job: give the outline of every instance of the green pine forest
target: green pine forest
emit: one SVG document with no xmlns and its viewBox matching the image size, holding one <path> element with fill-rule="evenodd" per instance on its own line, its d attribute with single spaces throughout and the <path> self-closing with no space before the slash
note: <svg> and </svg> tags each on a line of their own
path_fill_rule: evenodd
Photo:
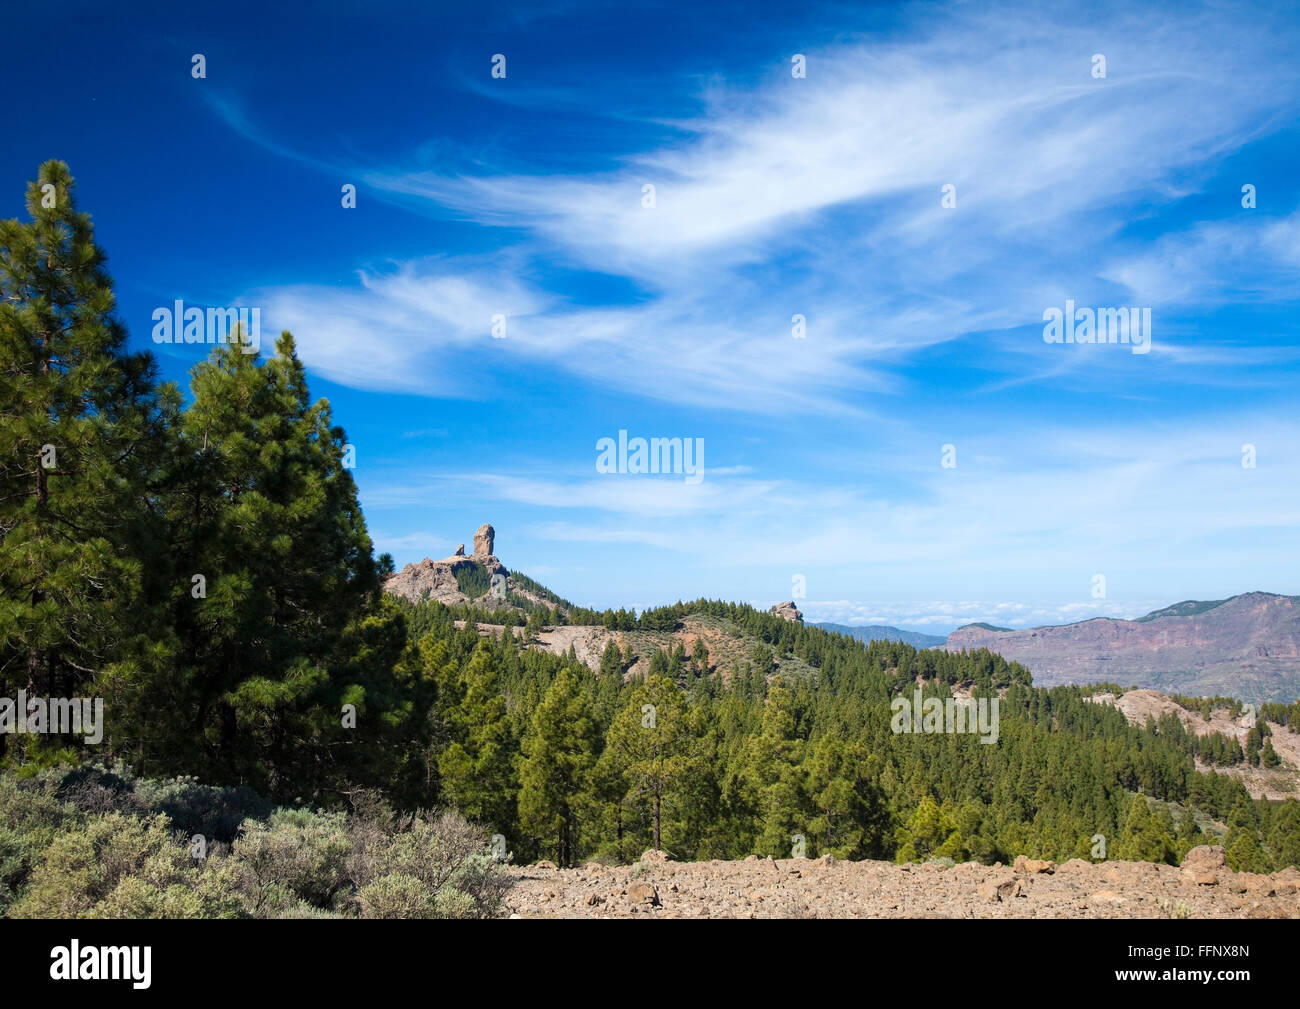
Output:
<svg viewBox="0 0 1300 1009">
<path fill-rule="evenodd" d="M 514 861 L 630 861 L 653 846 L 682 859 L 788 858 L 798 837 L 810 857 L 1007 862 L 1018 854 L 1055 859 L 1104 857 L 1176 863 L 1195 844 L 1223 843 L 1233 869 L 1264 871 L 1300 864 L 1300 802 L 1253 800 L 1235 778 L 1194 766 L 1277 762 L 1263 722 L 1244 749 L 1232 738 L 1190 736 L 1172 716 L 1137 728 L 1077 687 L 1034 688 L 1027 670 L 986 651 L 955 655 L 886 642 L 862 643 L 736 604 L 698 599 L 636 614 L 574 608 L 517 573 L 512 580 L 555 605 L 523 604 L 510 620 L 529 635 L 545 623 L 592 623 L 616 630 L 674 630 L 689 616 L 705 616 L 753 644 L 747 658 L 720 669 L 703 645 L 658 652 L 647 675 L 625 676 L 632 657 L 610 644 L 596 673 L 575 659 L 525 647 L 512 631 L 481 638 L 472 621 L 501 622 L 500 612 L 398 600 L 381 589 L 393 561 L 374 554 L 345 454 L 346 436 L 325 400 L 313 400 L 291 335 L 283 332 L 270 353 L 221 344 L 191 370 L 188 394 L 160 380 L 151 354 L 128 351 L 105 260 L 64 163 L 48 161 L 26 189 L 26 218 L 0 221 L 0 696 L 103 697 L 104 741 L 92 747 L 74 736 L 0 734 L 0 861 L 0 906 L 36 897 L 48 859 L 110 843 L 104 817 L 129 819 L 142 838 L 193 829 L 177 790 L 248 813 L 210 826 L 214 844 L 275 846 L 257 831 L 310 833 L 312 818 L 354 817 L 347 845 L 366 845 L 370 828 L 409 837 L 456 810 L 483 849 L 498 834 Z M 990 746 L 967 734 L 894 734 L 889 701 L 920 683 L 926 696 L 947 697 L 955 687 L 1001 699 L 999 738 Z M 372 907 L 420 905 L 400 873 L 370 883 Z M 59 812 L 23 832 L 37 798 Z M 1264 713 L 1295 731 L 1300 725 L 1295 705 Z M 75 806 L 89 776 L 98 782 L 98 807 Z M 338 887 L 301 905 L 333 907 Z"/>
</svg>

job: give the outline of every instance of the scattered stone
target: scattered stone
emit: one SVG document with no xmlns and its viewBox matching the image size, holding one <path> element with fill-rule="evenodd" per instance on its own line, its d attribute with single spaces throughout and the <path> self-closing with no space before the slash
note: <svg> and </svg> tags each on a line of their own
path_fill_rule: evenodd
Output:
<svg viewBox="0 0 1300 1009">
<path fill-rule="evenodd" d="M 1012 877 L 999 877 L 981 884 L 977 889 L 977 893 L 980 898 L 991 902 L 998 902 L 1012 898 L 1019 893 L 1019 881 Z"/>
<path fill-rule="evenodd" d="M 1005 868 L 966 863 L 941 872 L 934 866 L 833 860 L 829 869 L 819 860 L 753 858 L 748 861 L 662 862 L 656 852 L 642 856 L 643 875 L 633 879 L 633 867 L 590 864 L 582 868 L 550 869 L 540 864 L 502 867 L 513 883 L 503 914 L 531 918 L 624 916 L 702 918 L 888 918 L 948 915 L 954 918 L 1167 918 L 1191 911 L 1197 918 L 1259 917 L 1300 919 L 1300 869 L 1270 874 L 1233 873 L 1227 866 L 1190 872 L 1183 869 L 1122 860 L 1097 863 L 1073 859 L 1050 872 L 1031 871 L 1032 858 Z M 1192 859 L 1192 865 L 1218 863 L 1212 851 Z"/>
<path fill-rule="evenodd" d="M 1224 847 L 1220 845 L 1203 845 L 1191 849 L 1184 858 L 1180 866 L 1185 870 L 1190 870 L 1196 872 L 1203 872 L 1219 870 L 1227 867 Z"/>
</svg>

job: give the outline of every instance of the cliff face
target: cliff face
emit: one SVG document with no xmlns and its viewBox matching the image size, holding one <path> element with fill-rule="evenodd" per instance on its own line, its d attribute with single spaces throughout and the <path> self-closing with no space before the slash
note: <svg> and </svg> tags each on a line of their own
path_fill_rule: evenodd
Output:
<svg viewBox="0 0 1300 1009">
<path fill-rule="evenodd" d="M 950 651 L 987 648 L 1030 668 L 1037 686 L 1104 681 L 1194 695 L 1228 695 L 1255 702 L 1270 701 L 1294 702 L 1300 695 L 1300 598 L 1255 592 L 1216 603 L 1181 603 L 1134 621 L 1099 618 L 1074 624 L 1009 631 L 971 625 L 954 630 L 943 647 Z"/>
</svg>

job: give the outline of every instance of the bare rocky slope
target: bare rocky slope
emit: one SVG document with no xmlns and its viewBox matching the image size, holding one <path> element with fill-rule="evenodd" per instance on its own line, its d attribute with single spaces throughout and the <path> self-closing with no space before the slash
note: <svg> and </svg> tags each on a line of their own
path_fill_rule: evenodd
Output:
<svg viewBox="0 0 1300 1009">
<path fill-rule="evenodd" d="M 750 858 L 746 861 L 677 863 L 656 852 L 648 852 L 633 866 L 611 867 L 596 863 L 561 871 L 549 863 L 508 868 L 514 884 L 506 896 L 507 914 L 521 918 L 903 918 L 1300 918 L 1300 872 L 1293 867 L 1267 876 L 1228 870 L 1221 846 L 1206 846 L 1189 851 L 1181 867 L 1127 861 L 1092 862 L 1076 859 L 1062 865 L 1018 858 L 1012 867 L 967 863 L 946 867 L 938 863 L 899 866 L 888 862 Z"/>
<path fill-rule="evenodd" d="M 1196 696 L 1232 696 L 1246 701 L 1291 703 L 1300 698 L 1300 598 L 1254 591 L 1222 601 L 1180 603 L 1133 621 L 1099 618 L 1067 625 L 1008 630 L 974 624 L 954 630 L 943 647 L 950 651 L 986 648 L 1029 668 L 1037 686 L 1107 682 Z"/>
</svg>

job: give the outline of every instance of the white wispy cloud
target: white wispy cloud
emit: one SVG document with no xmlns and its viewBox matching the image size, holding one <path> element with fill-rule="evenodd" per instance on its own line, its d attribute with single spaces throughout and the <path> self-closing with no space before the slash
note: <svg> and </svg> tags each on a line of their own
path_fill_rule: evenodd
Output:
<svg viewBox="0 0 1300 1009">
<path fill-rule="evenodd" d="M 1287 55 L 1295 33 L 1265 12 L 1213 5 L 1166 13 L 1115 8 L 1092 20 L 1067 11 L 942 9 L 914 35 L 847 43 L 809 53 L 807 80 L 776 72 L 756 85 L 711 84 L 700 115 L 678 121 L 679 137 L 645 150 L 621 151 L 621 168 L 594 174 L 499 172 L 479 161 L 436 171 L 353 165 L 372 190 L 500 232 L 503 264 L 448 256 L 364 272 L 354 288 L 306 284 L 259 293 L 273 323 L 296 331 L 312 368 L 333 380 L 367 389 L 473 396 L 473 385 L 455 379 L 469 353 L 487 344 L 491 316 L 507 315 L 510 335 L 490 352 L 656 399 L 733 409 L 865 415 L 864 394 L 896 392 L 907 355 L 936 343 L 1041 322 L 1043 307 L 1065 302 L 1104 304 L 1115 293 L 1175 307 L 1204 303 L 1266 283 L 1270 297 L 1286 297 L 1297 263 L 1295 221 L 1213 221 L 1142 253 L 1127 253 L 1124 233 L 1129 224 L 1204 188 L 1220 159 L 1283 124 L 1297 97 L 1297 66 Z M 627 278 L 640 292 L 635 302 L 582 305 L 548 272 L 555 264 Z M 1030 347 L 992 346 L 1013 358 L 1037 354 L 1036 378 L 1052 377 L 1063 367 L 1030 338 Z M 224 103 L 221 114 L 247 138 L 271 145 L 237 108 Z M 940 186 L 956 185 L 957 209 L 940 207 Z M 1089 76 L 1094 52 L 1107 56 L 1107 78 Z M 807 318 L 808 339 L 791 339 L 791 318 Z M 657 187 L 654 210 L 641 206 L 645 184 Z M 1194 363 L 1185 355 L 1164 354 L 1170 365 Z"/>
<path fill-rule="evenodd" d="M 1168 600 L 1139 600 L 1062 603 L 1051 601 L 1019 602 L 954 600 L 924 600 L 890 603 L 865 603 L 846 600 L 799 600 L 798 604 L 806 622 L 847 624 L 851 626 L 872 624 L 896 626 L 944 635 L 957 626 L 978 622 L 1014 628 L 1071 623 L 1099 617 L 1134 619 L 1168 604 Z"/>
<path fill-rule="evenodd" d="M 1058 594 L 1063 613 L 1122 615 L 1136 603 L 1169 603 L 1151 596 L 1151 578 L 1178 583 L 1230 574 L 1238 591 L 1258 588 L 1285 591 L 1271 576 L 1275 553 L 1300 546 L 1300 425 L 1262 413 L 1208 415 L 1194 424 L 1134 427 L 1097 424 L 1085 430 L 1046 424 L 1018 435 L 1013 452 L 984 450 L 985 443 L 1004 447 L 1003 435 L 971 428 L 964 436 L 955 469 L 941 469 L 937 452 L 900 449 L 880 464 L 908 479 L 893 492 L 852 477 L 814 482 L 803 474 L 705 475 L 702 484 L 634 475 L 464 474 L 404 474 L 399 482 L 366 491 L 366 506 L 414 504 L 436 496 L 513 506 L 539 539 L 652 546 L 703 571 L 726 570 L 748 583 L 784 593 L 794 574 L 804 574 L 810 598 L 827 599 L 837 586 L 871 586 L 873 598 L 916 597 L 937 580 L 983 592 L 966 598 L 1022 598 L 1026 591 Z M 629 592 L 642 573 L 615 570 L 605 584 L 625 578 Z M 1109 580 L 1105 599 L 1091 598 L 1096 573 Z M 1242 467 L 1243 445 L 1255 446 L 1255 468 Z M 1150 571 L 1144 558 L 1160 558 L 1160 570 Z M 1253 546 L 1262 536 L 1269 545 L 1262 553 Z"/>
</svg>

